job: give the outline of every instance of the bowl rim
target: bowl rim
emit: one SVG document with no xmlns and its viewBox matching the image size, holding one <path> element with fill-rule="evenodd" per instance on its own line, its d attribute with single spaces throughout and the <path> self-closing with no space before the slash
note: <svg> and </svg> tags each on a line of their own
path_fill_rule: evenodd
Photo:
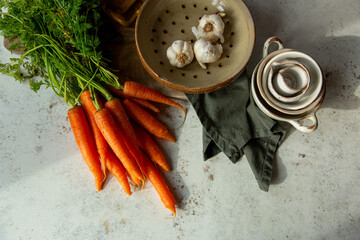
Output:
<svg viewBox="0 0 360 240">
<path fill-rule="evenodd" d="M 258 72 L 259 66 L 259 62 L 256 67 L 255 67 L 251 77 L 250 86 L 250 91 L 252 92 L 253 98 L 256 104 L 261 110 L 263 112 L 267 115 L 272 118 L 280 121 L 284 121 L 288 122 L 292 120 L 299 120 L 303 119 L 312 114 L 316 114 L 316 113 L 320 108 L 322 106 L 325 99 L 326 92 L 326 88 L 324 84 L 322 92 L 322 94 L 320 98 L 318 103 L 314 105 L 314 107 L 304 112 L 296 114 L 291 114 L 285 113 L 273 108 L 269 105 L 267 103 L 260 93 L 256 87 L 256 79 Z"/>
<path fill-rule="evenodd" d="M 325 83 L 324 82 L 324 78 L 322 70 L 319 64 L 312 57 L 305 53 L 301 51 L 288 48 L 284 48 L 271 53 L 265 59 L 261 60 L 261 62 L 258 71 L 262 73 L 257 76 L 257 85 L 262 96 L 271 107 L 283 112 L 292 113 L 303 111 L 305 112 L 308 109 L 310 109 L 314 102 L 319 100 L 321 94 L 322 88 L 324 88 Z M 315 63 L 319 70 L 320 81 L 316 89 L 316 94 L 312 94 L 309 100 L 305 104 L 299 105 L 301 104 L 291 106 L 290 103 L 280 102 L 274 98 L 272 96 L 265 87 L 264 71 L 270 63 L 278 58 L 288 54 L 293 53 L 299 54 L 305 56 L 310 59 L 314 63 Z"/>
<path fill-rule="evenodd" d="M 173 83 L 167 79 L 163 78 L 158 74 L 148 65 L 141 52 L 140 47 L 138 41 L 138 31 L 139 23 L 142 14 L 144 10 L 151 0 L 147 0 L 142 6 L 137 17 L 135 25 L 135 41 L 137 53 L 140 59 L 142 64 L 148 73 L 156 80 L 165 86 L 176 90 L 182 92 L 192 94 L 198 94 L 210 92 L 215 91 L 230 84 L 244 72 L 249 62 L 253 52 L 255 44 L 256 38 L 256 31 L 253 19 L 251 14 L 246 4 L 242 1 L 238 1 L 234 0 L 234 2 L 242 6 L 246 19 L 248 19 L 248 27 L 250 38 L 250 51 L 247 51 L 246 60 L 244 64 L 241 69 L 240 69 L 231 77 L 218 83 L 205 87 L 188 87 L 181 85 Z"/>
<path fill-rule="evenodd" d="M 281 113 L 267 105 L 265 100 L 261 97 L 260 93 L 257 93 L 256 84 L 255 80 L 257 72 L 257 68 L 260 66 L 258 64 L 252 74 L 251 81 L 251 95 L 255 103 L 262 112 L 269 117 L 276 120 L 281 121 L 287 122 L 301 132 L 310 133 L 316 130 L 318 126 L 318 120 L 316 114 L 319 109 L 322 105 L 324 101 L 325 97 L 325 89 L 324 94 L 317 106 L 312 110 L 306 113 L 299 115 L 288 115 Z M 306 126 L 299 122 L 306 119 L 310 119 L 312 121 L 312 125 Z"/>
<path fill-rule="evenodd" d="M 273 67 L 271 67 L 270 70 L 267 83 L 267 86 L 270 92 L 274 97 L 280 101 L 285 102 L 294 102 L 298 100 L 303 95 L 304 95 L 307 90 L 309 86 L 310 79 L 308 78 L 307 84 L 302 88 L 299 89 L 297 93 L 290 96 L 288 96 L 282 95 L 281 91 L 278 90 L 275 83 L 275 81 L 277 80 L 273 79 L 274 75 Z M 297 63 L 304 68 L 304 70 L 308 73 L 307 69 L 300 63 Z M 288 68 L 293 66 L 289 66 L 285 68 Z M 285 63 L 290 63 L 290 61 L 289 61 Z M 294 63 L 296 63 L 296 62 L 294 60 Z M 284 79 L 281 80 L 284 81 Z M 286 84 L 285 81 L 284 84 Z"/>
</svg>

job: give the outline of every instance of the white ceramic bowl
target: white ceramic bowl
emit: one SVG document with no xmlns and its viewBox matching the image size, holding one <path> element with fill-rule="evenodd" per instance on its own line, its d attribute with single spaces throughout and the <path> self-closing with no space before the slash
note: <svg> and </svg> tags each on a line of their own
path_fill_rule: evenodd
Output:
<svg viewBox="0 0 360 240">
<path fill-rule="evenodd" d="M 266 62 L 263 68 L 259 68 L 258 82 L 259 89 L 261 94 L 268 104 L 274 108 L 278 109 L 279 111 L 286 110 L 297 110 L 304 109 L 305 112 L 308 106 L 318 98 L 322 88 L 323 88 L 323 77 L 321 69 L 314 59 L 304 53 L 298 51 L 291 50 L 277 54 Z M 308 70 L 310 74 L 311 81 L 308 89 L 304 95 L 296 102 L 284 102 L 280 101 L 274 97 L 270 92 L 267 86 L 267 76 L 269 75 L 271 63 L 278 61 L 282 61 L 285 60 L 293 60 L 301 62 Z"/>
<path fill-rule="evenodd" d="M 295 61 L 285 61 L 281 62 L 273 62 L 270 67 L 270 71 L 268 77 L 268 88 L 270 92 L 274 97 L 280 101 L 285 102 L 296 102 L 305 94 L 309 87 L 310 81 L 310 75 L 306 68 L 300 63 Z"/>
<path fill-rule="evenodd" d="M 256 76 L 256 81 L 255 83 L 259 92 L 259 93 L 266 103 L 268 105 L 273 109 L 279 112 L 280 113 L 288 115 L 296 115 L 303 114 L 309 111 L 318 105 L 324 95 L 325 91 L 325 87 L 324 83 L 323 85 L 320 92 L 318 96 L 315 100 L 305 107 L 303 108 L 295 109 L 297 108 L 291 109 L 289 109 L 283 108 L 278 105 L 274 104 L 271 100 L 276 101 L 276 100 L 269 92 L 269 90 L 263 88 L 265 84 L 262 83 L 266 80 L 261 77 L 259 77 L 263 75 L 264 68 L 269 61 L 277 54 L 286 53 L 284 52 L 294 51 L 291 49 L 282 49 L 275 52 L 273 52 L 269 54 L 269 58 L 266 58 L 259 63 L 259 65 Z M 292 103 L 288 103 L 280 102 L 280 104 L 294 104 Z"/>
<path fill-rule="evenodd" d="M 316 106 L 304 113 L 296 115 L 291 115 L 280 112 L 268 105 L 266 101 L 262 97 L 257 86 L 256 80 L 259 67 L 260 63 L 259 63 L 253 72 L 251 80 L 251 94 L 256 104 L 260 109 L 262 111 L 268 116 L 276 120 L 281 121 L 288 122 L 298 130 L 305 133 L 309 133 L 315 131 L 318 125 L 318 120 L 315 114 L 322 104 L 324 99 L 325 93 L 325 88 L 323 89 L 324 93 L 320 99 Z"/>
</svg>

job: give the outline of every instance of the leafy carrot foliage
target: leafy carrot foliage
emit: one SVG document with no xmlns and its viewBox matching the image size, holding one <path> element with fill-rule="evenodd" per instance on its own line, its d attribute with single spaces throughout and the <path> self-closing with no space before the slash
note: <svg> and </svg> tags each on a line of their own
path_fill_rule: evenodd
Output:
<svg viewBox="0 0 360 240">
<path fill-rule="evenodd" d="M 0 6 L 2 10 L 0 20 L 0 33 L 5 37 L 9 37 L 14 40 L 10 49 L 21 47 L 24 51 L 21 57 L 11 59 L 10 63 L 0 64 L 0 72 L 12 76 L 19 81 L 29 80 L 30 87 L 36 92 L 43 85 L 50 87 L 71 106 L 76 105 L 80 93 L 87 87 L 93 87 L 101 92 L 103 88 L 102 84 L 120 87 L 116 76 L 110 70 L 102 54 L 102 47 L 99 35 L 103 21 L 103 15 L 99 0 L 19 0 L 15 1 L 7 0 L 0 0 Z M 103 94 L 108 94 L 105 90 Z"/>
</svg>

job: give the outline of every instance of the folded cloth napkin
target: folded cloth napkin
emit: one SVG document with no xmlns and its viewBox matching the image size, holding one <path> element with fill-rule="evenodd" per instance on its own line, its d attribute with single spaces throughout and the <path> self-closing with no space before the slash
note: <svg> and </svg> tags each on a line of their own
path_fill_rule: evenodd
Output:
<svg viewBox="0 0 360 240">
<path fill-rule="evenodd" d="M 204 161 L 222 152 L 234 163 L 240 160 L 244 154 L 246 156 L 260 188 L 265 191 L 268 191 L 272 175 L 273 160 L 277 149 L 282 139 L 285 134 L 285 130 L 274 120 L 268 117 L 256 106 L 250 92 L 250 80 L 245 71 L 239 78 L 229 85 L 216 91 L 203 94 L 186 94 L 188 99 L 192 104 L 203 126 L 203 147 Z"/>
</svg>

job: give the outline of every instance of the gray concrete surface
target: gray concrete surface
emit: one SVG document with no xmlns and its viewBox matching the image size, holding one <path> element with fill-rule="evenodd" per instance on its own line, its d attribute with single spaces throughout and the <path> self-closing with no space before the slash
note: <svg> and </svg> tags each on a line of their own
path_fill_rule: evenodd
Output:
<svg viewBox="0 0 360 240">
<path fill-rule="evenodd" d="M 171 130 L 178 140 L 176 144 L 160 142 L 172 167 L 172 172 L 164 174 L 178 201 L 177 216 L 173 217 L 163 206 L 151 185 L 147 184 L 143 191 L 136 189 L 131 197 L 126 196 L 114 178 L 110 178 L 101 192 L 96 192 L 89 172 L 78 151 L 66 116 L 67 106 L 47 88 L 36 94 L 30 91 L 25 84 L 19 84 L 9 77 L 1 75 L 0 84 L 0 239 L 152 239 L 308 239 L 360 239 L 360 123 L 359 119 L 360 95 L 360 2 L 356 0 L 342 1 L 338 0 L 296 1 L 272 0 L 266 1 L 246 0 L 256 26 L 256 45 L 248 69 L 250 73 L 261 57 L 262 43 L 269 37 L 275 35 L 282 39 L 285 46 L 306 52 L 319 62 L 327 76 L 327 95 L 322 108 L 318 111 L 319 127 L 313 134 L 303 134 L 284 124 L 289 133 L 278 151 L 272 185 L 267 193 L 260 191 L 246 159 L 234 165 L 222 154 L 206 162 L 202 161 L 201 125 L 188 102 L 181 101 L 188 109 L 188 117 L 183 127 L 177 130 Z M 180 111 L 165 107 L 162 119 L 167 125 L 181 123 Z M 10 56 L 7 50 L 0 46 L 0 61 L 7 61 Z"/>
</svg>

